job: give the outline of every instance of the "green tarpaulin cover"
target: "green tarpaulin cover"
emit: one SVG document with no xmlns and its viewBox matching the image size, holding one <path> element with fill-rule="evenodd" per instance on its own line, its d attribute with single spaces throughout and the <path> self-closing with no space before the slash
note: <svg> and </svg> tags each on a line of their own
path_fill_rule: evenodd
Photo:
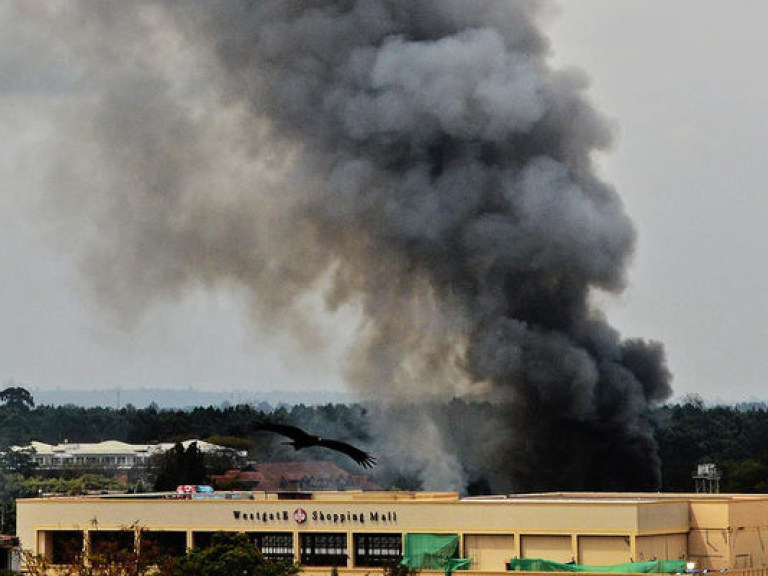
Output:
<svg viewBox="0 0 768 576">
<path fill-rule="evenodd" d="M 449 576 L 453 571 L 468 568 L 471 560 L 458 557 L 459 539 L 458 534 L 413 534 L 405 533 L 404 538 L 404 555 L 401 564 L 413 569 L 438 570 L 444 570 L 446 575 Z"/>
<path fill-rule="evenodd" d="M 542 559 L 521 559 L 513 558 L 509 565 L 510 570 L 517 571 L 556 572 L 593 572 L 616 573 L 686 573 L 686 561 L 658 561 L 626 563 L 607 566 L 582 565 L 569 563 L 559 563 Z"/>
</svg>

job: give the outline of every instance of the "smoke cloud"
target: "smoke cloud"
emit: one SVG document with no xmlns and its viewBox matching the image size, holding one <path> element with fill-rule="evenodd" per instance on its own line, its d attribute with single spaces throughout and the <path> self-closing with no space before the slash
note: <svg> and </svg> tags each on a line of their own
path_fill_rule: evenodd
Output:
<svg viewBox="0 0 768 576">
<path fill-rule="evenodd" d="M 660 344 L 623 339 L 591 304 L 594 291 L 621 291 L 636 235 L 616 192 L 594 174 L 592 154 L 611 145 L 611 127 L 587 102 L 585 75 L 575 70 L 554 70 L 548 63 L 548 43 L 541 28 L 550 7 L 543 3 L 494 0 L 271 0 L 91 2 L 84 1 L 40 7 L 17 2 L 12 10 L 33 31 L 23 37 L 50 83 L 18 83 L 21 89 L 60 91 L 55 124 L 65 146 L 50 181 L 61 240 L 78 255 L 96 297 L 126 325 L 159 301 L 177 298 L 192 286 L 229 286 L 246 294 L 256 323 L 294 330 L 308 346 L 320 337 L 301 316 L 301 299 L 320 290 L 330 311 L 352 306 L 361 318 L 346 377 L 363 398 L 405 404 L 458 397 L 493 402 L 493 415 L 480 422 L 455 422 L 450 413 L 391 408 L 375 449 L 422 459 L 419 468 L 429 487 L 462 488 L 466 480 L 484 480 L 491 489 L 656 489 L 660 481 L 655 442 L 646 416 L 650 406 L 670 396 L 670 378 Z"/>
</svg>

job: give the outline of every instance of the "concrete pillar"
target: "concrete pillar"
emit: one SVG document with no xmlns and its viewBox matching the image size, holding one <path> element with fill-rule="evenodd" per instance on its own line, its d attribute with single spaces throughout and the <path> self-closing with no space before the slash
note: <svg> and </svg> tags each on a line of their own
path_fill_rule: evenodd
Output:
<svg viewBox="0 0 768 576">
<path fill-rule="evenodd" d="M 573 560 L 576 564 L 579 562 L 579 545 L 578 534 L 574 533 L 571 536 L 571 545 Z"/>
</svg>

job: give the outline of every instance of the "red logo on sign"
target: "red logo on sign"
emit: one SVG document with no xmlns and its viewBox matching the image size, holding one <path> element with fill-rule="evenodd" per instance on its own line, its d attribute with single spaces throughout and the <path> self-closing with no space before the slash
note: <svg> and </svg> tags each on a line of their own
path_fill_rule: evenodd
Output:
<svg viewBox="0 0 768 576">
<path fill-rule="evenodd" d="M 304 523 L 307 519 L 307 514 L 305 510 L 301 508 L 296 508 L 293 513 L 293 517 L 296 522 L 300 524 Z"/>
</svg>

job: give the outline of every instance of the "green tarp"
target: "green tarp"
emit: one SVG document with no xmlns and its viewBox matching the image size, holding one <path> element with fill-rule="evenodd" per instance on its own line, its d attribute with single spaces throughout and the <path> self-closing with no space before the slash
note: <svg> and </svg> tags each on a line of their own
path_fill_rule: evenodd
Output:
<svg viewBox="0 0 768 576">
<path fill-rule="evenodd" d="M 542 559 L 521 559 L 513 558 L 509 565 L 510 570 L 517 571 L 552 572 L 593 572 L 616 573 L 686 573 L 686 561 L 657 561 L 628 563 L 606 566 L 582 565 L 570 563 L 559 563 Z"/>
<path fill-rule="evenodd" d="M 415 534 L 405 533 L 404 538 L 404 555 L 401 564 L 413 569 L 436 570 L 444 570 L 446 576 L 448 576 L 455 570 L 468 569 L 471 560 L 458 557 L 459 543 L 459 536 L 455 534 Z"/>
</svg>

